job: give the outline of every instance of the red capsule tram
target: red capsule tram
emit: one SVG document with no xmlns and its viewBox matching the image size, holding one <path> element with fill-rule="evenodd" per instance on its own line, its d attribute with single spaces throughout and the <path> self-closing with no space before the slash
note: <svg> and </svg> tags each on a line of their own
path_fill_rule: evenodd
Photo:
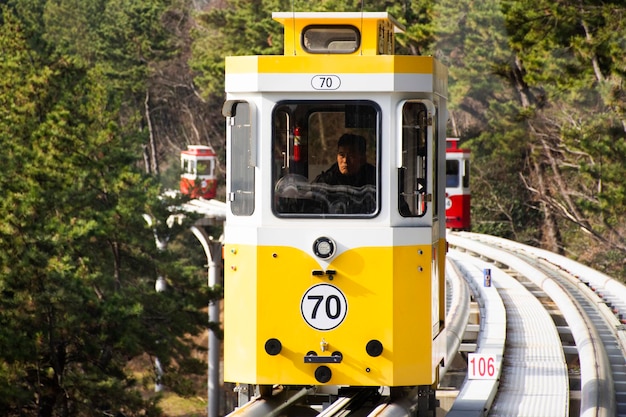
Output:
<svg viewBox="0 0 626 417">
<path fill-rule="evenodd" d="M 181 152 L 181 171 L 180 190 L 182 194 L 190 195 L 193 198 L 198 198 L 211 199 L 215 198 L 217 190 L 217 183 L 216 168 L 217 156 L 212 147 L 203 145 L 188 145 L 188 149 Z"/>
<path fill-rule="evenodd" d="M 471 229 L 470 208 L 470 203 L 471 197 L 469 176 L 470 172 L 470 151 L 467 149 L 462 149 L 458 147 L 459 138 L 447 138 L 446 145 L 446 228 L 454 230 L 463 230 L 468 231 Z"/>
</svg>

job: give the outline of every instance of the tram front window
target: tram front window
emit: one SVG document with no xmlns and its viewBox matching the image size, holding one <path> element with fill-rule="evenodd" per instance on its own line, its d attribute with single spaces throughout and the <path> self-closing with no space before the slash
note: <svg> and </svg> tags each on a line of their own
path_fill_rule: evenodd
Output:
<svg viewBox="0 0 626 417">
<path fill-rule="evenodd" d="M 209 160 L 205 160 L 207 161 L 198 161 L 197 166 L 197 174 L 203 176 L 212 176 L 214 172 L 214 162 Z"/>
<path fill-rule="evenodd" d="M 283 102 L 278 104 L 273 113 L 273 212 L 280 217 L 373 217 L 378 211 L 378 145 L 380 112 L 375 104 L 367 101 L 349 102 Z"/>
</svg>

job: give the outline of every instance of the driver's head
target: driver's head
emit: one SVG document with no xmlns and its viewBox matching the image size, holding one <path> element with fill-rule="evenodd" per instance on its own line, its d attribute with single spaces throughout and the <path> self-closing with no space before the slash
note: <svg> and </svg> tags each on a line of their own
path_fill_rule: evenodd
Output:
<svg viewBox="0 0 626 417">
<path fill-rule="evenodd" d="M 352 134 L 343 134 L 338 141 L 337 162 L 340 173 L 344 175 L 355 175 L 366 162 L 366 142 L 364 137 Z"/>
</svg>

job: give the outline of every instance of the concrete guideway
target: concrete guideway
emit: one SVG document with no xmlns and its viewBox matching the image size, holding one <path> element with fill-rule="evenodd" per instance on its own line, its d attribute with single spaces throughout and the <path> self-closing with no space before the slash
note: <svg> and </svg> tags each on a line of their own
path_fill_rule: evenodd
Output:
<svg viewBox="0 0 626 417">
<path fill-rule="evenodd" d="M 454 250 L 449 253 L 450 258 L 459 263 L 468 277 L 473 279 L 482 293 L 492 291 L 506 308 L 506 314 L 493 308 L 486 311 L 485 315 L 501 315 L 506 322 L 506 330 L 502 324 L 488 333 L 507 334 L 506 351 L 504 351 L 497 399 L 489 409 L 493 415 L 504 416 L 533 415 L 567 416 L 569 411 L 568 406 L 568 372 L 557 328 L 548 311 L 530 291 L 516 279 L 501 269 L 483 260 Z M 484 268 L 491 269 L 492 287 L 482 288 Z M 455 401 L 450 415 L 465 415 Z M 489 398 L 485 391 L 476 390 L 477 397 L 471 397 L 472 402 L 476 402 L 477 398 Z M 502 347 L 504 347 L 504 336 L 502 335 Z M 476 381 L 467 381 L 472 385 Z M 487 415 L 484 413 L 474 415 Z"/>
<path fill-rule="evenodd" d="M 625 415 L 622 403 L 623 393 L 624 357 L 621 351 L 615 353 L 618 338 L 619 329 L 611 331 L 611 317 L 607 317 L 607 307 L 589 289 L 587 283 L 582 283 L 565 271 L 562 265 L 555 263 L 548 264 L 542 256 L 529 247 L 502 239 L 468 233 L 449 233 L 448 239 L 453 247 L 461 248 L 499 265 L 505 265 L 517 275 L 524 277 L 538 287 L 556 304 L 567 323 L 575 342 L 580 363 L 580 416 L 604 416 Z M 614 376 L 620 380 L 614 384 Z M 591 274 L 589 269 L 585 275 Z M 570 350 L 564 346 L 565 352 Z"/>
</svg>

